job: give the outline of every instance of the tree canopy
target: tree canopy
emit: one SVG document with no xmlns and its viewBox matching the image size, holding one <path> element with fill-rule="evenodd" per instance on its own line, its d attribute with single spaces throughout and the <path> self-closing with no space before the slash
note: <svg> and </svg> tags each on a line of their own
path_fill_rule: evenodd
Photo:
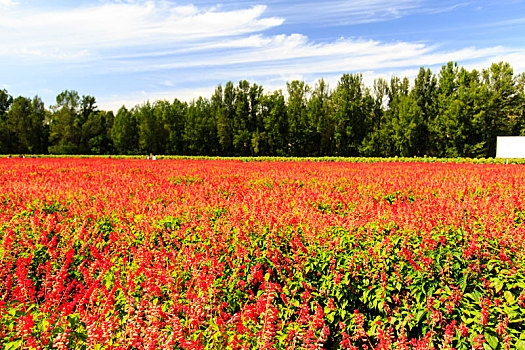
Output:
<svg viewBox="0 0 525 350">
<path fill-rule="evenodd" d="M 525 74 L 515 75 L 511 66 L 503 62 L 492 64 L 488 69 L 468 71 L 452 61 L 442 67 L 437 75 L 422 67 L 412 85 L 407 78 L 376 79 L 371 87 L 365 86 L 362 74 L 344 74 L 332 90 L 323 79 L 311 87 L 303 81 L 290 81 L 284 91 L 265 92 L 262 86 L 243 80 L 236 85 L 232 81 L 217 87 L 210 99 L 204 97 L 188 102 L 178 100 L 149 102 L 128 109 L 124 106 L 116 112 L 99 110 L 93 96 L 81 96 L 74 90 L 65 90 L 57 96 L 56 103 L 47 110 L 40 98 L 12 97 L 5 89 L 0 91 L 0 154 L 142 154 L 286 156 L 385 156 L 490 157 L 495 155 L 496 136 L 525 135 Z"/>
</svg>

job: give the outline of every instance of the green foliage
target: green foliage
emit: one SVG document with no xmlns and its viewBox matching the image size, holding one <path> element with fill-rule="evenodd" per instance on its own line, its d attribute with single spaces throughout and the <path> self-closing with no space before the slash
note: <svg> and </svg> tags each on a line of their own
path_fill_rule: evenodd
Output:
<svg viewBox="0 0 525 350">
<path fill-rule="evenodd" d="M 0 153 L 105 154 L 115 153 L 123 155 L 142 154 L 248 156 L 365 156 L 382 157 L 405 156 L 466 157 L 495 157 L 496 136 L 525 135 L 525 74 L 515 76 L 509 63 L 496 63 L 480 72 L 459 67 L 450 61 L 435 76 L 430 69 L 421 68 L 412 85 L 407 78 L 392 77 L 389 81 L 381 78 L 374 81 L 373 89 L 366 87 L 361 74 L 344 74 L 333 91 L 321 78 L 313 89 L 303 81 L 287 82 L 286 97 L 281 90 L 264 94 L 263 87 L 243 80 L 236 85 L 230 82 L 216 88 L 210 99 L 201 97 L 189 103 L 176 99 L 171 103 L 164 100 L 135 106 L 129 110 L 123 107 L 115 114 L 98 110 L 95 98 L 67 90 L 59 94 L 50 112 L 46 111 L 40 99 L 13 98 L 4 90 L 0 90 Z"/>
<path fill-rule="evenodd" d="M 123 105 L 116 114 L 112 130 L 111 131 L 111 137 L 116 151 L 120 154 L 138 154 L 138 128 L 135 115 L 129 112 Z"/>
</svg>

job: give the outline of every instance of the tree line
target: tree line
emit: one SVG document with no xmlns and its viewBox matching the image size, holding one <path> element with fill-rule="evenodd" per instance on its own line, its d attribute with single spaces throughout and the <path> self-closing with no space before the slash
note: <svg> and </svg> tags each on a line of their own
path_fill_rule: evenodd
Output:
<svg viewBox="0 0 525 350">
<path fill-rule="evenodd" d="M 124 106 L 115 113 L 98 109 L 94 96 L 81 96 L 75 91 L 66 90 L 56 97 L 56 104 L 46 109 L 40 98 L 12 97 L 5 89 L 0 91 L 0 154 L 151 154 L 250 156 L 393 156 L 494 157 L 496 149 L 496 136 L 511 135 L 525 135 L 525 74 L 515 75 L 511 66 L 504 62 L 492 64 L 490 68 L 470 71 L 450 61 L 435 76 L 430 69 L 421 68 L 412 85 L 407 78 L 376 79 L 371 87 L 365 86 L 362 74 L 344 74 L 333 90 L 321 79 L 312 87 L 301 81 L 288 82 L 285 94 L 281 90 L 265 93 L 262 86 L 244 80 L 235 85 L 231 82 L 216 88 L 210 99 L 201 97 L 190 102 L 180 100 L 148 102 L 128 109 Z"/>
</svg>

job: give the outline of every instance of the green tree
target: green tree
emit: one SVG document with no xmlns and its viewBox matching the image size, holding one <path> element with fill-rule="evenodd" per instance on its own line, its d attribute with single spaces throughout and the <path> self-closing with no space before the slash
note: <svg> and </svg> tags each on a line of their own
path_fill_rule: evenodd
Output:
<svg viewBox="0 0 525 350">
<path fill-rule="evenodd" d="M 331 155 L 333 151 L 334 133 L 335 129 L 334 120 L 332 114 L 332 102 L 330 89 L 323 79 L 322 79 L 317 82 L 307 106 L 308 114 L 308 137 L 311 141 L 309 144 L 308 154 L 313 156 L 326 155 Z"/>
<path fill-rule="evenodd" d="M 84 95 L 81 99 L 80 103 L 79 124 L 82 125 L 85 123 L 91 114 L 97 111 L 96 101 L 95 97 L 90 96 L 88 95 Z"/>
<path fill-rule="evenodd" d="M 290 155 L 297 156 L 307 155 L 308 141 L 308 137 L 311 133 L 311 129 L 309 128 L 307 111 L 308 99 L 310 91 L 310 87 L 305 82 L 296 80 L 289 83 L 287 83 L 288 97 L 287 111 L 288 125 L 288 145 L 290 149 Z"/>
<path fill-rule="evenodd" d="M 12 96 L 8 94 L 7 90 L 3 89 L 1 90 L 0 91 L 0 118 L 3 118 L 9 109 L 11 105 L 13 102 L 13 98 Z"/>
<path fill-rule="evenodd" d="M 113 126 L 111 133 L 111 137 L 116 151 L 120 154 L 137 154 L 139 149 L 138 142 L 138 127 L 135 115 L 127 110 L 125 106 L 122 106 L 118 111 L 114 119 Z"/>
<path fill-rule="evenodd" d="M 266 135 L 264 125 L 263 117 L 262 113 L 263 91 L 263 87 L 256 84 L 251 84 L 249 91 L 249 114 L 248 123 L 247 127 L 250 133 L 251 140 L 250 141 L 250 153 L 254 155 L 259 155 L 261 148 L 261 141 L 266 139 Z"/>
<path fill-rule="evenodd" d="M 0 92 L 0 154 L 4 154 L 13 153 L 11 145 L 13 143 L 10 141 L 11 135 L 7 125 L 7 113 L 10 107 L 13 102 L 12 96 L 8 94 L 7 90 L 3 89 Z"/>
<path fill-rule="evenodd" d="M 429 128 L 432 135 L 434 145 L 435 155 L 442 157 L 448 157 L 471 156 L 477 153 L 476 149 L 483 145 L 479 128 L 474 126 L 474 116 L 480 114 L 480 106 L 478 102 L 480 87 L 477 71 L 469 72 L 463 68 L 459 69 L 456 63 L 451 62 L 443 66 L 439 74 L 437 105 L 437 113 Z"/>
<path fill-rule="evenodd" d="M 393 143 L 393 147 L 396 155 L 407 157 L 419 154 L 421 145 L 421 130 L 420 128 L 423 122 L 423 113 L 417 101 L 411 96 L 401 95 L 393 108 L 388 112 L 392 114 L 391 121 L 391 139 Z"/>
<path fill-rule="evenodd" d="M 251 114 L 249 98 L 249 94 L 250 86 L 248 81 L 244 80 L 239 82 L 235 95 L 235 112 L 232 124 L 233 136 L 233 146 L 236 155 L 249 155 L 252 149 L 251 144 Z"/>
<path fill-rule="evenodd" d="M 217 122 L 217 134 L 221 152 L 224 155 L 233 155 L 233 122 L 236 111 L 235 110 L 235 106 L 236 92 L 233 84 L 230 80 L 225 86 L 224 91 L 220 85 L 216 90 L 212 98 L 212 101 Z"/>
<path fill-rule="evenodd" d="M 432 135 L 433 143 L 434 155 L 443 157 L 446 156 L 458 155 L 460 151 L 456 143 L 460 136 L 456 131 L 459 131 L 460 117 L 462 106 L 458 98 L 459 83 L 458 70 L 457 64 L 453 62 L 449 62 L 441 68 L 438 81 L 437 112 L 436 116 L 429 125 L 429 130 Z"/>
<path fill-rule="evenodd" d="M 155 110 L 164 108 L 166 101 L 158 101 L 153 105 L 148 102 L 133 109 L 133 114 L 134 114 L 138 124 L 139 142 L 139 152 L 143 154 L 147 154 L 151 153 L 156 154 L 163 154 L 165 151 L 165 145 L 167 137 L 161 115 Z"/>
<path fill-rule="evenodd" d="M 360 154 L 366 156 L 384 156 L 389 144 L 388 135 L 388 131 L 385 127 L 386 123 L 386 113 L 385 109 L 388 103 L 389 89 L 388 81 L 382 78 L 379 78 L 374 81 L 374 99 L 371 114 L 371 122 L 369 131 L 365 137 L 359 150 Z"/>
<path fill-rule="evenodd" d="M 377 119 L 378 109 L 382 110 L 379 122 L 373 118 L 372 123 L 372 130 L 365 138 L 360 149 L 364 155 L 373 156 L 394 156 L 400 154 L 400 149 L 407 148 L 402 144 L 403 140 L 402 131 L 398 126 L 400 118 L 400 104 L 405 104 L 409 96 L 409 81 L 405 76 L 402 80 L 394 75 L 390 80 L 389 84 L 384 80 L 378 81 L 375 88 L 376 99 L 373 105 L 373 116 Z"/>
<path fill-rule="evenodd" d="M 105 124 L 106 128 L 105 133 L 105 137 L 107 141 L 106 149 L 104 150 L 104 154 L 113 154 L 115 153 L 115 149 L 113 143 L 112 135 L 112 131 L 114 123 L 115 116 L 112 110 L 105 112 L 103 111 L 105 119 Z"/>
<path fill-rule="evenodd" d="M 501 62 L 492 64 L 490 68 L 483 70 L 482 74 L 483 82 L 481 95 L 483 100 L 483 108 L 478 120 L 480 122 L 482 131 L 482 137 L 485 143 L 481 155 L 487 157 L 491 157 L 495 156 L 496 150 L 496 136 L 510 135 L 516 124 L 520 123 L 522 117 L 524 100 L 523 93 L 523 87 L 520 76 L 514 76 L 513 69 L 508 63 Z"/>
<path fill-rule="evenodd" d="M 437 83 L 437 79 L 432 73 L 430 69 L 425 69 L 421 67 L 418 75 L 415 80 L 413 89 L 411 91 L 411 95 L 418 105 L 421 115 L 414 130 L 412 130 L 414 141 L 414 152 L 412 155 L 422 156 L 431 152 L 430 148 L 433 143 L 430 138 L 429 126 L 436 117 L 438 85 Z"/>
<path fill-rule="evenodd" d="M 82 118 L 79 113 L 81 100 L 77 92 L 72 90 L 67 90 L 57 95 L 56 100 L 57 104 L 51 107 L 52 111 L 49 127 L 50 131 L 49 142 L 50 140 L 49 152 L 55 154 L 74 154 L 78 153 L 81 139 Z"/>
<path fill-rule="evenodd" d="M 192 155 L 213 155 L 218 153 L 219 147 L 217 136 L 217 122 L 209 100 L 200 97 L 196 101 L 192 101 L 188 106 L 185 121 L 184 138 L 186 151 L 185 153 Z"/>
<path fill-rule="evenodd" d="M 86 154 L 108 154 L 111 149 L 111 132 L 108 136 L 108 120 L 113 118 L 112 112 L 98 111 L 90 113 L 82 127 L 82 134 L 83 142 L 81 148 L 81 153 Z"/>
<path fill-rule="evenodd" d="M 17 153 L 27 153 L 34 154 L 47 152 L 47 128 L 44 123 L 46 118 L 46 112 L 42 100 L 37 96 L 33 99 L 22 97 L 16 97 L 7 114 L 6 123 L 9 133 L 9 137 L 12 152 Z"/>
<path fill-rule="evenodd" d="M 171 105 L 167 104 L 163 105 L 161 117 L 167 134 L 166 149 L 167 154 L 183 154 L 184 150 L 184 132 L 185 116 L 187 112 L 187 104 L 175 98 Z"/>
<path fill-rule="evenodd" d="M 334 115 L 335 123 L 335 130 L 334 134 L 335 146 L 335 151 L 338 155 L 347 156 L 355 156 L 359 155 L 359 149 L 362 145 L 371 127 L 371 123 L 373 106 L 373 99 L 369 91 L 363 84 L 362 75 L 358 74 L 345 74 L 341 78 L 334 94 L 335 106 L 335 111 Z"/>
<path fill-rule="evenodd" d="M 256 143 L 258 148 L 257 154 L 264 155 L 274 155 L 283 156 L 288 154 L 288 123 L 286 105 L 286 101 L 281 90 L 277 90 L 270 94 L 264 95 L 261 100 L 261 117 L 264 129 L 264 131 L 260 133 L 259 138 Z"/>
</svg>

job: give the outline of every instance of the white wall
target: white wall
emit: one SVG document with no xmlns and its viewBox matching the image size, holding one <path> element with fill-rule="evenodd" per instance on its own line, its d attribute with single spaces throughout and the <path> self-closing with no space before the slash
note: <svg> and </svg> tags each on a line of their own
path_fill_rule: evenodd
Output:
<svg viewBox="0 0 525 350">
<path fill-rule="evenodd" d="M 496 158 L 525 158 L 525 136 L 497 136 L 497 143 Z"/>
</svg>

